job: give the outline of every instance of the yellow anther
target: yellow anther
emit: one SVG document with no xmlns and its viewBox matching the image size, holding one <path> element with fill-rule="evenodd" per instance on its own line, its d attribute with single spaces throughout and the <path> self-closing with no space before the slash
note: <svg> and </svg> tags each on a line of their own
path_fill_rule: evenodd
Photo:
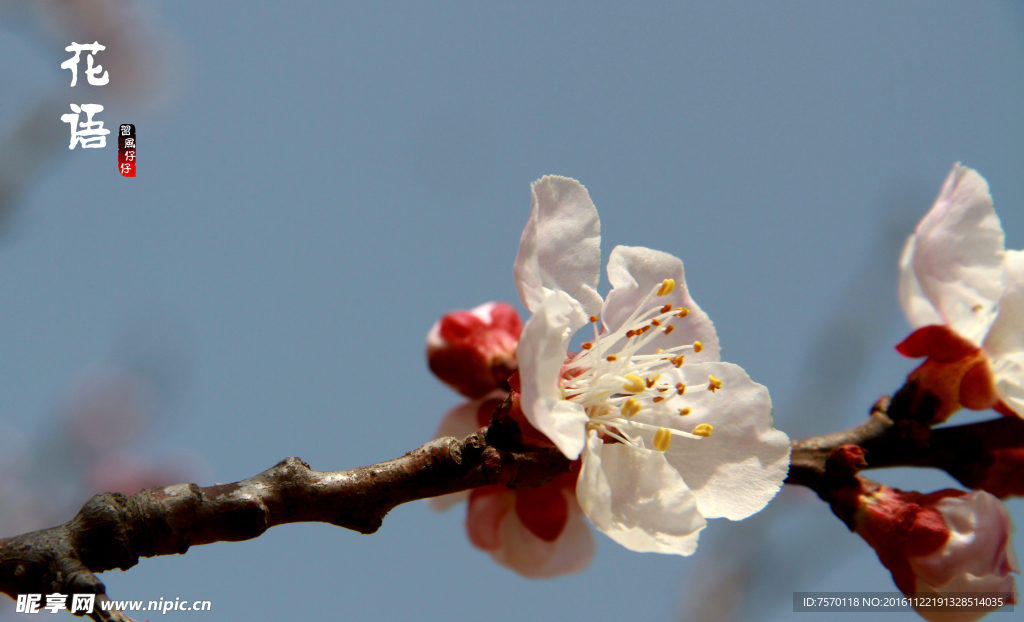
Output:
<svg viewBox="0 0 1024 622">
<path fill-rule="evenodd" d="M 647 388 L 653 388 L 654 385 L 660 377 L 660 374 L 657 375 L 653 377 L 650 377 L 645 380 Z"/>
<path fill-rule="evenodd" d="M 593 343 L 589 342 L 585 342 L 580 346 L 585 350 L 589 350 L 593 348 Z"/>
<path fill-rule="evenodd" d="M 675 281 L 672 279 L 665 279 L 661 285 L 657 292 L 657 296 L 665 296 L 669 294 L 674 290 L 675 286 Z"/>
<path fill-rule="evenodd" d="M 652 399 L 652 400 L 654 403 L 658 403 L 662 401 L 664 401 L 665 398 L 660 396 L 657 396 Z"/>
<path fill-rule="evenodd" d="M 713 376 L 709 375 L 709 385 L 708 390 L 712 392 L 722 388 L 722 380 L 718 379 Z"/>
<path fill-rule="evenodd" d="M 660 309 L 660 313 L 666 313 L 672 310 L 672 308 L 671 304 L 666 304 Z"/>
<path fill-rule="evenodd" d="M 698 341 L 694 342 L 693 347 L 695 353 L 700 353 L 703 349 L 703 345 L 701 341 Z"/>
<path fill-rule="evenodd" d="M 665 351 L 661 348 L 658 348 L 656 351 L 656 353 L 661 353 Z"/>
<path fill-rule="evenodd" d="M 661 322 L 655 318 L 651 320 L 653 326 L 661 326 Z"/>
<path fill-rule="evenodd" d="M 684 383 L 681 382 L 676 384 L 676 389 L 679 395 L 683 395 L 685 393 L 686 387 Z"/>
<path fill-rule="evenodd" d="M 634 398 L 630 398 L 622 404 L 621 410 L 622 414 L 628 418 L 635 416 L 641 409 L 640 403 Z"/>
<path fill-rule="evenodd" d="M 696 426 L 692 433 L 697 436 L 706 437 L 711 437 L 713 430 L 713 426 L 707 423 L 703 423 Z"/>
<path fill-rule="evenodd" d="M 667 451 L 670 447 L 672 435 L 670 431 L 666 428 L 659 428 L 657 432 L 655 433 L 653 442 L 655 449 L 661 452 Z"/>
<path fill-rule="evenodd" d="M 617 360 L 617 356 L 613 354 L 612 355 L 608 355 L 606 358 L 607 361 L 612 362 L 616 361 Z"/>
<path fill-rule="evenodd" d="M 670 324 L 664 328 L 664 332 L 665 334 L 669 334 L 674 330 L 674 326 Z"/>
<path fill-rule="evenodd" d="M 591 323 L 595 323 L 599 321 L 600 319 L 599 317 L 595 315 L 591 315 L 590 317 L 589 315 L 589 320 Z"/>
<path fill-rule="evenodd" d="M 679 412 L 680 416 L 686 416 L 690 414 L 692 410 L 688 407 L 685 408 L 679 409 Z"/>
<path fill-rule="evenodd" d="M 670 360 L 676 368 L 680 368 L 683 364 L 684 362 L 684 358 L 683 354 L 678 356 L 674 357 Z"/>
<path fill-rule="evenodd" d="M 638 376 L 634 374 L 626 374 L 624 378 L 628 381 L 623 386 L 624 391 L 632 393 L 638 393 L 643 391 L 645 387 L 644 381 Z"/>
<path fill-rule="evenodd" d="M 684 308 L 678 307 L 680 308 L 676 308 L 676 311 L 675 316 L 681 318 L 685 318 L 689 313 L 690 312 L 688 308 Z"/>
</svg>

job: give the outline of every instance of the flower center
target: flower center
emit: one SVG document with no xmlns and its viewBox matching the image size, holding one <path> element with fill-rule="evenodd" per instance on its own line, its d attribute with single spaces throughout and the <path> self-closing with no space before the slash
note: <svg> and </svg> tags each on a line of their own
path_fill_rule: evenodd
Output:
<svg viewBox="0 0 1024 622">
<path fill-rule="evenodd" d="M 707 384 L 691 385 L 671 381 L 673 374 L 667 372 L 684 364 L 686 352 L 702 352 L 703 344 L 699 341 L 658 350 L 652 354 L 640 354 L 641 350 L 674 332 L 673 322 L 687 317 L 690 309 L 668 305 L 647 308 L 653 297 L 667 296 L 676 286 L 672 279 L 667 279 L 652 289 L 630 318 L 612 333 L 597 316 L 589 317 L 594 328 L 594 341 L 582 344 L 583 350 L 564 364 L 562 376 L 562 388 L 565 399 L 583 405 L 590 419 L 588 426 L 611 438 L 637 448 L 644 447 L 641 437 L 629 434 L 642 429 L 655 432 L 653 443 L 656 450 L 667 451 L 673 436 L 698 439 L 711 436 L 713 429 L 709 424 L 699 424 L 690 432 L 634 420 L 640 412 L 673 417 L 689 416 L 691 408 L 675 408 L 670 405 L 672 398 L 696 390 L 716 391 L 722 388 L 722 381 L 710 375 Z"/>
</svg>

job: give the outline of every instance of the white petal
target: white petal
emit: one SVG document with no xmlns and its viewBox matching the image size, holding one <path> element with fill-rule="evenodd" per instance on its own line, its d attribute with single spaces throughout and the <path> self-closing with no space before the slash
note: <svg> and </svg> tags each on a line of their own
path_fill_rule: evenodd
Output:
<svg viewBox="0 0 1024 622">
<path fill-rule="evenodd" d="M 564 530 L 552 543 L 539 538 L 523 525 L 515 511 L 508 512 L 501 524 L 501 547 L 491 552 L 492 558 L 524 576 L 532 578 L 545 578 L 581 572 L 588 566 L 594 555 L 595 546 L 592 534 L 575 499 L 567 497 L 568 515 Z"/>
<path fill-rule="evenodd" d="M 771 399 L 766 388 L 752 381 L 739 366 L 723 362 L 681 366 L 682 381 L 689 386 L 707 383 L 710 374 L 722 381 L 722 388 L 715 392 L 693 389 L 667 403 L 675 414 L 678 408 L 691 407 L 691 414 L 684 416 L 676 414 L 655 416 L 641 411 L 638 420 L 691 432 L 700 422 L 713 425 L 712 436 L 698 440 L 675 438 L 666 454 L 669 462 L 678 470 L 696 498 L 699 511 L 707 518 L 724 517 L 738 521 L 762 509 L 778 492 L 789 469 L 790 442 L 786 434 L 773 428 Z"/>
<path fill-rule="evenodd" d="M 998 315 L 983 344 L 984 349 L 991 359 L 998 391 L 1006 404 L 1020 416 L 1024 418 L 1024 251 L 1007 251 L 1005 260 L 1006 272 L 1006 288 L 1000 301 Z"/>
<path fill-rule="evenodd" d="M 669 295 L 662 297 L 652 296 L 643 310 L 660 307 L 666 304 L 690 309 L 689 315 L 684 318 L 673 318 L 674 331 L 650 343 L 642 353 L 651 353 L 657 348 L 667 349 L 679 345 L 701 341 L 704 348 L 700 354 L 687 353 L 687 361 L 700 362 L 719 360 L 720 347 L 714 327 L 710 319 L 689 296 L 684 277 L 683 263 L 673 255 L 641 247 L 616 246 L 611 252 L 607 268 L 609 281 L 613 288 L 607 297 L 602 316 L 604 321 L 612 331 L 618 329 L 638 307 L 653 288 L 669 278 L 675 281 L 675 288 Z"/>
<path fill-rule="evenodd" d="M 546 176 L 532 184 L 532 204 L 530 216 L 523 232 L 514 266 L 514 277 L 521 301 L 533 314 L 544 297 L 544 288 L 565 292 L 580 305 L 582 312 L 587 315 L 600 313 L 602 300 L 596 290 L 600 275 L 600 224 L 597 211 L 592 202 L 587 191 L 578 181 L 564 177 Z"/>
<path fill-rule="evenodd" d="M 899 264 L 898 294 L 902 309 L 910 324 L 915 329 L 930 325 L 943 324 L 944 320 L 922 291 L 921 286 L 914 268 L 913 257 L 917 238 L 916 234 L 912 234 L 907 239 L 902 252 Z"/>
<path fill-rule="evenodd" d="M 1005 577 L 1012 572 L 1019 572 L 1014 554 L 1012 541 L 1013 527 L 1012 519 L 1007 509 L 995 496 L 983 491 L 979 491 L 960 497 L 945 498 L 935 504 L 950 531 L 949 539 L 938 551 L 923 557 L 913 558 L 909 561 L 916 576 L 936 589 L 942 588 L 949 591 L 945 586 L 959 575 L 968 574 L 977 577 L 993 576 Z"/>
<path fill-rule="evenodd" d="M 568 343 L 572 333 L 588 320 L 575 308 L 566 292 L 546 290 L 533 314 L 524 326 L 517 352 L 521 385 L 521 403 L 524 414 L 530 423 L 544 434 L 570 459 L 574 460 L 579 456 L 585 442 L 585 428 L 588 418 L 582 406 L 565 400 L 559 382 L 561 369 L 565 361 Z"/>
<path fill-rule="evenodd" d="M 979 344 L 994 319 L 995 305 L 1002 292 L 1004 243 L 1004 234 L 993 206 L 987 183 L 976 171 L 956 164 L 949 175 L 935 204 L 916 229 L 916 240 L 913 255 L 913 267 L 923 294 L 932 304 L 946 323 L 958 333 Z"/>
<path fill-rule="evenodd" d="M 592 431 L 582 457 L 583 463 L 577 484 L 577 497 L 584 512 L 597 528 L 628 549 L 640 552 L 654 552 L 690 555 L 695 551 L 699 532 L 707 524 L 697 509 L 695 499 L 678 473 L 669 464 L 661 452 L 634 448 L 618 443 L 605 444 Z"/>
<path fill-rule="evenodd" d="M 443 417 L 434 436 L 434 439 L 450 436 L 461 440 L 468 436 L 473 434 L 480 428 L 478 424 L 477 415 L 480 404 L 489 399 L 504 399 L 506 392 L 496 391 L 478 400 L 468 400 L 450 409 Z M 468 490 L 427 499 L 430 508 L 436 511 L 444 511 L 456 504 L 468 499 L 470 492 Z"/>
</svg>

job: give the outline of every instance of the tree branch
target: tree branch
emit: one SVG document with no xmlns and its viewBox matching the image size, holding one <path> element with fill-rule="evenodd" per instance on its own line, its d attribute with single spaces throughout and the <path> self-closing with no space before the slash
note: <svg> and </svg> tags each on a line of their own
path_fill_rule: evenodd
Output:
<svg viewBox="0 0 1024 622">
<path fill-rule="evenodd" d="M 889 417 L 890 401 L 884 397 L 876 403 L 866 423 L 845 431 L 793 442 L 790 471 L 786 483 L 807 486 L 826 499 L 830 490 L 846 485 L 857 470 L 905 466 L 937 468 L 945 471 L 969 488 L 979 488 L 985 483 L 985 471 L 993 462 L 993 449 L 1024 448 L 1024 421 L 1016 417 L 1005 417 L 971 424 L 934 429 L 912 418 L 899 418 L 895 421 Z M 840 450 L 851 446 L 862 449 L 863 464 L 848 464 L 848 456 Z"/>
<path fill-rule="evenodd" d="M 239 541 L 257 537 L 273 526 L 297 522 L 325 522 L 368 534 L 375 532 L 390 509 L 407 502 L 494 484 L 522 487 L 537 486 L 571 469 L 571 463 L 554 447 L 529 451 L 512 451 L 521 448 L 516 438 L 485 428 L 461 441 L 450 437 L 438 439 L 396 460 L 346 471 L 318 472 L 297 457 L 285 459 L 267 471 L 243 481 L 206 487 L 186 484 L 147 489 L 129 498 L 116 492 L 93 496 L 71 521 L 60 526 L 0 540 L 0 591 L 14 597 L 21 593 L 106 593 L 103 584 L 92 574 L 116 568 L 125 570 L 135 565 L 140 557 L 185 553 L 191 546 L 223 541 Z M 92 617 L 96 620 L 118 620 L 127 618 L 111 617 L 97 608 Z"/>
<path fill-rule="evenodd" d="M 526 447 L 508 400 L 496 411 L 489 426 L 461 441 L 450 437 L 438 439 L 392 461 L 345 471 L 317 472 L 299 458 L 287 458 L 265 472 L 239 482 L 202 487 L 190 483 L 149 489 L 129 497 L 114 492 L 93 496 L 72 520 L 60 526 L 0 540 L 0 591 L 7 594 L 94 593 L 104 601 L 105 588 L 93 573 L 134 567 L 140 557 L 185 553 L 191 546 L 256 538 L 273 526 L 297 522 L 324 522 L 368 534 L 376 532 L 390 509 L 407 502 L 489 485 L 506 485 L 513 488 L 538 486 L 574 468 L 556 447 Z M 860 469 L 902 466 L 943 468 L 970 488 L 979 486 L 993 449 L 1024 446 L 1024 421 L 1014 417 L 934 430 L 917 419 L 892 412 L 890 401 L 885 397 L 876 403 L 867 422 L 849 430 L 792 442 L 791 470 L 785 483 L 809 487 L 830 504 L 845 487 L 862 485 L 857 473 Z M 97 607 L 91 617 L 96 620 L 127 621 L 121 612 L 106 612 Z"/>
</svg>

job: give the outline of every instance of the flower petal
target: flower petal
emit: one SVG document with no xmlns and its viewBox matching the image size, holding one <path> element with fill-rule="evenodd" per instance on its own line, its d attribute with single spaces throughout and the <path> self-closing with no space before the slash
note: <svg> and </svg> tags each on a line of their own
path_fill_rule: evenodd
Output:
<svg viewBox="0 0 1024 622">
<path fill-rule="evenodd" d="M 514 514 L 515 497 L 513 491 L 501 485 L 495 485 L 478 488 L 472 491 L 467 509 L 466 524 L 467 534 L 472 544 L 478 548 L 488 551 L 495 551 L 508 544 L 503 540 L 501 526 L 510 514 Z"/>
<path fill-rule="evenodd" d="M 514 266 L 514 277 L 521 302 L 534 314 L 544 298 L 544 288 L 565 292 L 575 301 L 585 315 L 600 313 L 602 301 L 596 290 L 600 275 L 600 224 L 597 211 L 586 190 L 578 181 L 564 177 L 546 176 L 532 184 L 531 190 L 533 199 L 530 216 L 523 232 Z"/>
<path fill-rule="evenodd" d="M 991 359 L 997 390 L 1005 403 L 1019 416 L 1024 417 L 1024 328 L 1024 256 L 1024 251 L 1007 251 L 1005 260 L 1006 274 L 1006 288 L 999 303 L 999 314 L 985 340 L 983 348 Z"/>
<path fill-rule="evenodd" d="M 500 563 L 529 578 L 544 578 L 580 572 L 588 566 L 594 555 L 595 547 L 593 537 L 580 508 L 571 492 L 566 495 L 568 515 L 564 528 L 554 541 L 544 541 L 524 526 L 516 512 L 510 512 L 504 516 L 500 526 L 500 546 L 490 551 L 493 558 Z"/>
<path fill-rule="evenodd" d="M 690 432 L 701 422 L 713 426 L 712 436 L 698 440 L 678 439 L 673 442 L 666 454 L 668 460 L 679 472 L 695 496 L 699 510 L 707 518 L 725 517 L 734 520 L 740 520 L 762 509 L 778 492 L 788 472 L 790 444 L 786 434 L 773 428 L 771 399 L 766 388 L 750 379 L 741 367 L 723 362 L 681 366 L 679 371 L 683 382 L 689 386 L 708 382 L 708 377 L 713 376 L 722 381 L 722 388 L 714 392 L 698 390 L 689 391 L 669 402 L 672 408 L 691 408 L 687 416 L 639 414 L 637 420 L 649 418 L 651 423 Z"/>
<path fill-rule="evenodd" d="M 640 352 L 651 353 L 657 348 L 667 349 L 676 346 L 701 341 L 704 348 L 700 354 L 687 353 L 687 360 L 695 362 L 718 361 L 720 349 L 717 334 L 710 319 L 691 298 L 686 287 L 682 261 L 670 254 L 641 247 L 616 246 L 611 252 L 607 268 L 609 281 L 613 289 L 608 295 L 603 311 L 602 318 L 611 331 L 618 329 L 642 303 L 652 289 L 667 279 L 673 279 L 676 284 L 672 292 L 664 297 L 653 296 L 644 307 L 643 311 L 668 304 L 689 309 L 689 313 L 685 318 L 673 319 L 673 332 L 657 339 Z"/>
<path fill-rule="evenodd" d="M 576 489 L 577 497 L 584 512 L 597 528 L 628 549 L 640 552 L 656 552 L 689 555 L 695 551 L 699 532 L 707 524 L 699 511 L 694 497 L 676 470 L 670 466 L 661 452 L 630 447 L 619 443 L 605 444 L 592 430 L 583 454 L 583 463 Z"/>
<path fill-rule="evenodd" d="M 917 227 L 910 261 L 921 293 L 930 302 L 944 322 L 964 336 L 979 344 L 993 321 L 995 314 L 995 305 L 1002 292 L 1004 244 L 1004 234 L 993 206 L 987 183 L 976 171 L 956 164 L 947 178 L 935 204 Z M 920 303 L 909 277 L 902 277 L 901 282 L 901 300 L 912 323 L 924 318 L 918 318 Z"/>
<path fill-rule="evenodd" d="M 572 333 L 587 321 L 565 292 L 545 290 L 545 294 L 524 327 L 517 351 L 520 373 L 522 410 L 528 421 L 550 439 L 569 459 L 574 460 L 579 456 L 585 442 L 585 428 L 588 418 L 582 406 L 565 400 L 559 382 L 561 369 L 566 357 L 567 346 Z"/>
<path fill-rule="evenodd" d="M 906 240 L 899 263 L 899 269 L 898 292 L 901 306 L 911 326 L 915 329 L 931 325 L 943 325 L 944 321 L 932 303 L 925 295 L 918 280 L 914 267 L 914 249 L 916 245 L 917 238 L 916 234 L 911 234 Z"/>
<path fill-rule="evenodd" d="M 966 574 L 981 577 L 992 575 L 1006 578 L 1011 572 L 1019 572 L 1012 544 L 1013 524 L 1007 508 L 995 497 L 983 490 L 958 497 L 945 498 L 935 504 L 950 531 L 949 539 L 939 550 L 932 554 L 911 559 L 911 565 L 916 575 L 922 580 L 935 588 L 942 588 L 959 575 Z"/>
</svg>

